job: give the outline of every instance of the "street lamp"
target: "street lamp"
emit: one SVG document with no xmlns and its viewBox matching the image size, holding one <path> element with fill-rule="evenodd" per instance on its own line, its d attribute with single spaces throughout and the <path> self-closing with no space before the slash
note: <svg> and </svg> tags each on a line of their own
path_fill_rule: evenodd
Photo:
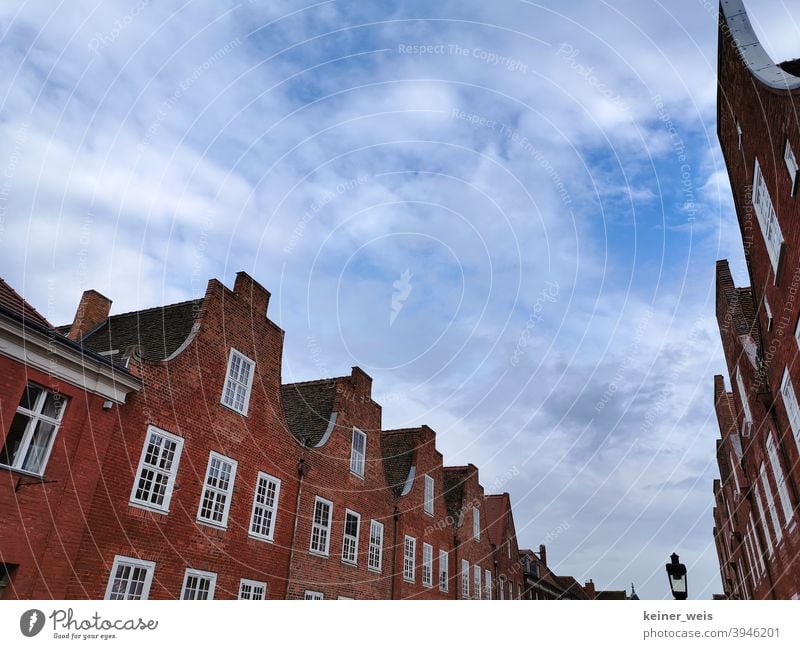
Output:
<svg viewBox="0 0 800 649">
<path fill-rule="evenodd" d="M 687 570 L 685 565 L 679 562 L 679 557 L 676 553 L 672 553 L 671 558 L 671 562 L 666 564 L 666 569 L 672 593 L 675 600 L 686 600 L 688 595 L 687 582 Z"/>
</svg>

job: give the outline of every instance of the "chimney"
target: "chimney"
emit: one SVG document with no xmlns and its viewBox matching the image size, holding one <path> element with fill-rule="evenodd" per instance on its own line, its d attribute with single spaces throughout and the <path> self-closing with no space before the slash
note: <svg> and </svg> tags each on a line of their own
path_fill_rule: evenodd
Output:
<svg viewBox="0 0 800 649">
<path fill-rule="evenodd" d="M 372 378 L 359 367 L 353 366 L 351 370 L 351 381 L 356 392 L 358 394 L 367 398 L 371 398 Z"/>
<path fill-rule="evenodd" d="M 544 544 L 540 544 L 539 549 L 539 557 L 542 563 L 546 566 L 547 566 L 546 546 Z"/>
<path fill-rule="evenodd" d="M 585 584 L 584 590 L 591 599 L 596 599 L 597 594 L 595 586 L 593 580 L 589 579 Z"/>
<path fill-rule="evenodd" d="M 233 290 L 235 294 L 251 304 L 252 308 L 253 318 L 257 313 L 266 318 L 270 294 L 268 291 L 244 271 L 237 272 Z"/>
<path fill-rule="evenodd" d="M 88 290 L 83 293 L 73 322 L 67 336 L 70 339 L 74 341 L 80 340 L 83 336 L 108 318 L 112 301 L 95 290 Z"/>
</svg>

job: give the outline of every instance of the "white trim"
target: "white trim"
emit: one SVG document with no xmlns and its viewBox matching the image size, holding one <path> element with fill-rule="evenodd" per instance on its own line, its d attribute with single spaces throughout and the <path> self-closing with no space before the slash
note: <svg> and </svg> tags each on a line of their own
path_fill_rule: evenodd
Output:
<svg viewBox="0 0 800 649">
<path fill-rule="evenodd" d="M 789 140 L 787 136 L 785 143 L 783 159 L 791 181 L 790 196 L 794 196 L 796 191 L 798 169 L 798 165 Z"/>
<path fill-rule="evenodd" d="M 465 600 L 470 599 L 470 579 L 469 562 L 463 558 L 461 561 L 461 599 Z"/>
<path fill-rule="evenodd" d="M 476 563 L 473 567 L 473 577 L 474 597 L 477 601 L 482 599 L 482 571 L 481 567 Z"/>
<path fill-rule="evenodd" d="M 321 439 L 313 448 L 319 448 L 325 445 L 333 432 L 335 428 L 336 423 L 338 414 L 336 411 L 332 411 L 330 416 L 328 424 L 326 430 Z"/>
<path fill-rule="evenodd" d="M 309 590 L 305 590 L 304 595 L 304 600 L 324 600 L 324 595 L 322 592 Z"/>
<path fill-rule="evenodd" d="M 238 462 L 215 451 L 210 451 L 206 472 L 201 491 L 197 514 L 197 521 L 204 524 L 223 529 L 227 529 L 227 523 L 230 510 Z M 217 496 L 224 495 L 225 499 L 223 504 L 222 521 L 216 521 L 211 517 L 203 516 L 202 511 L 204 506 L 204 502 L 207 492 Z M 223 469 L 226 464 L 230 466 L 227 486 L 223 488 L 216 485 L 209 484 L 212 466 L 214 460 L 218 461 Z M 215 479 L 219 481 L 219 475 Z M 214 508 L 212 506 L 212 517 Z"/>
<path fill-rule="evenodd" d="M 791 528 L 794 523 L 794 515 L 784 473 L 781 465 L 773 435 L 771 429 L 768 433 L 766 444 L 767 455 L 771 470 L 777 489 L 777 494 L 786 527 Z"/>
<path fill-rule="evenodd" d="M 256 363 L 236 349 L 232 347 L 230 351 L 223 387 L 220 399 L 220 403 L 224 406 L 244 416 L 248 416 L 249 402 L 252 389 L 253 378 L 255 373 Z M 241 362 L 240 368 L 248 367 L 247 374 L 244 383 L 240 378 L 240 376 L 232 377 L 231 372 L 235 358 Z M 243 388 L 242 403 L 241 407 L 236 407 L 236 401 L 239 395 L 237 388 Z M 225 400 L 229 395 L 229 384 L 231 387 L 230 402 Z"/>
<path fill-rule="evenodd" d="M 480 530 L 481 526 L 480 521 L 480 513 L 479 508 L 473 505 L 472 509 L 473 515 L 473 539 L 476 541 L 480 541 Z"/>
<path fill-rule="evenodd" d="M 350 473 L 362 479 L 364 478 L 366 461 L 367 447 L 367 434 L 353 426 L 351 441 Z M 363 444 L 363 448 L 359 451 L 356 447 L 356 440 L 362 440 Z"/>
<path fill-rule="evenodd" d="M 311 527 L 309 550 L 310 553 L 320 556 L 328 557 L 329 555 L 331 537 L 333 512 L 333 503 L 317 495 L 314 502 L 314 506 L 312 510 Z M 317 504 L 322 504 L 327 505 L 328 509 L 327 519 L 324 524 L 316 522 Z M 315 529 L 320 529 L 320 537 L 324 531 L 324 550 L 314 548 L 314 534 Z"/>
<path fill-rule="evenodd" d="M 782 246 L 784 240 L 778 219 L 757 157 L 754 162 L 752 201 L 761 230 L 762 235 L 772 265 L 773 273 L 777 278 Z"/>
<path fill-rule="evenodd" d="M 491 571 L 485 568 L 484 573 L 484 589 L 485 599 L 492 600 L 492 582 Z"/>
<path fill-rule="evenodd" d="M 796 392 L 794 388 L 787 368 L 785 368 L 780 388 L 780 392 L 798 450 L 800 452 L 800 407 L 797 400 Z"/>
<path fill-rule="evenodd" d="M 217 573 L 187 568 L 185 572 L 183 583 L 181 589 L 180 599 L 203 600 L 213 600 L 217 577 Z M 185 597 L 189 578 L 194 577 L 200 580 L 208 580 L 208 596 L 204 598 L 196 598 L 198 597 L 188 598 Z"/>
<path fill-rule="evenodd" d="M 0 354 L 1 354 L 55 378 L 119 404 L 125 403 L 128 394 L 141 388 L 143 383 L 138 379 L 103 361 L 96 360 L 61 342 L 61 335 L 53 333 L 49 336 L 28 328 L 23 328 L 21 324 L 7 319 L 0 314 Z"/>
<path fill-rule="evenodd" d="M 358 560 L 359 540 L 361 525 L 361 515 L 353 510 L 345 509 L 343 529 L 342 552 L 342 562 L 351 565 L 357 565 Z M 347 528 L 348 516 L 356 518 L 356 528 L 355 535 L 351 535 L 347 533 Z M 352 545 L 352 551 L 348 547 L 348 540 Z M 349 549 L 347 556 L 344 552 Z"/>
<path fill-rule="evenodd" d="M 427 588 L 433 588 L 433 546 L 427 543 L 423 543 L 422 562 L 422 585 Z"/>
<path fill-rule="evenodd" d="M 110 599 L 118 568 L 124 566 L 128 566 L 134 569 L 141 568 L 146 571 L 141 593 L 138 598 L 133 598 L 127 597 L 130 585 L 130 583 L 126 583 L 125 593 L 126 597 L 117 599 L 137 599 L 146 600 L 148 599 L 156 564 L 154 562 L 137 559 L 121 555 L 116 555 L 111 568 L 104 597 L 105 601 Z"/>
<path fill-rule="evenodd" d="M 416 567 L 416 538 L 406 535 L 405 534 L 403 549 L 403 580 L 410 583 L 415 583 Z"/>
<path fill-rule="evenodd" d="M 367 561 L 368 570 L 375 572 L 381 572 L 382 568 L 384 529 L 383 523 L 375 520 L 371 520 L 370 525 L 370 533 L 368 551 L 368 563 Z M 379 534 L 373 535 L 373 530 L 379 531 Z M 373 540 L 373 536 L 379 539 L 376 543 Z M 377 564 L 376 566 L 373 557 L 377 557 Z"/>
<path fill-rule="evenodd" d="M 239 586 L 238 599 L 241 600 L 267 600 L 267 584 L 264 582 L 241 578 Z M 254 594 L 257 589 L 262 589 L 261 597 L 243 597 L 243 588 L 247 586 L 251 588 L 251 595 Z"/>
<path fill-rule="evenodd" d="M 136 507 L 161 513 L 168 513 L 179 466 L 184 440 L 180 437 L 150 424 L 147 428 L 139 463 L 134 479 L 129 499 L 129 505 Z M 145 466 L 145 462 L 150 443 L 153 436 L 158 436 L 163 438 L 167 441 L 175 444 L 172 461 L 169 470 L 164 470 L 160 465 L 163 461 L 163 446 L 159 452 L 156 465 L 149 464 L 146 468 L 154 474 L 150 484 L 154 484 L 155 474 L 167 475 L 167 480 L 161 505 L 141 499 L 136 496 Z M 151 497 L 156 493 L 151 486 Z"/>
<path fill-rule="evenodd" d="M 435 485 L 434 478 L 427 473 L 424 477 L 424 495 L 423 512 L 430 517 L 434 515 Z"/>
<path fill-rule="evenodd" d="M 258 471 L 254 492 L 248 535 L 253 538 L 270 542 L 274 541 L 274 536 L 279 508 L 279 499 L 281 487 L 281 480 L 264 472 Z M 258 509 L 263 510 L 264 513 L 259 513 L 262 520 L 261 526 L 263 526 L 263 521 L 265 514 L 269 514 L 269 521 L 267 534 L 253 529 L 256 522 L 256 514 Z M 262 481 L 266 482 L 265 493 L 265 499 L 272 485 L 274 491 L 271 505 L 266 504 L 266 502 L 259 502 L 259 491 Z"/>
<path fill-rule="evenodd" d="M 449 556 L 447 550 L 441 549 L 439 551 L 439 590 L 442 592 L 448 592 L 449 588 Z"/>
<path fill-rule="evenodd" d="M 410 492 L 414 482 L 416 475 L 416 468 L 413 464 L 410 469 L 407 477 L 402 491 L 400 496 L 406 496 Z"/>
</svg>

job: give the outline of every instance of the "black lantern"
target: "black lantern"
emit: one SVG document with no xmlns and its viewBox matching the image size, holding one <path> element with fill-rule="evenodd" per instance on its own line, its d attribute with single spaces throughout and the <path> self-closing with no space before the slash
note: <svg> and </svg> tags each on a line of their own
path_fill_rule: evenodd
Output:
<svg viewBox="0 0 800 649">
<path fill-rule="evenodd" d="M 666 564 L 666 569 L 672 593 L 675 600 L 686 600 L 688 595 L 687 582 L 687 570 L 685 565 L 679 562 L 679 557 L 676 553 L 672 553 L 671 558 L 671 562 Z"/>
</svg>

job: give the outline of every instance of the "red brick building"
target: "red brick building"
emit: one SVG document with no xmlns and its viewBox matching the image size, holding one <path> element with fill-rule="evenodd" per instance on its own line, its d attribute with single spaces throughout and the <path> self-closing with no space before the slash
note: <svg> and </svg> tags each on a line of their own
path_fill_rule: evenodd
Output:
<svg viewBox="0 0 800 649">
<path fill-rule="evenodd" d="M 48 321 L 29 305 L 1 279 L 0 282 L 0 479 L 0 598 L 40 599 L 65 598 L 79 557 L 79 550 L 86 523 L 87 507 L 101 478 L 98 458 L 104 456 L 113 439 L 120 406 L 141 387 L 140 381 L 125 370 L 112 364 L 109 359 L 83 349 L 79 345 L 55 331 Z"/>
<path fill-rule="evenodd" d="M 219 598 L 516 599 L 524 597 L 527 574 L 520 561 L 509 494 L 485 495 L 475 466 L 445 467 L 430 427 L 383 431 L 380 406 L 372 398 L 372 379 L 356 366 L 348 376 L 291 384 L 280 382 L 284 332 L 267 317 L 270 294 L 245 273 L 238 273 L 232 290 L 212 279 L 201 299 L 110 316 L 111 300 L 94 291 L 85 291 L 72 324 L 55 328 L 1 280 L 0 285 L 0 495 L 0 598 L 208 599 Z M 575 585 L 553 576 L 566 599 L 579 596 Z"/>
<path fill-rule="evenodd" d="M 800 480 L 800 408 L 795 387 L 800 385 L 800 364 L 797 357 L 800 332 L 798 293 L 800 286 L 800 240 L 796 152 L 800 151 L 800 129 L 795 103 L 800 97 L 800 64 L 796 61 L 775 65 L 758 42 L 741 0 L 725 0 L 721 3 L 718 72 L 718 135 L 728 170 L 751 286 L 736 288 L 726 261 L 717 263 L 717 316 L 732 390 L 726 391 L 723 377 L 715 377 L 714 396 L 720 431 L 717 453 L 721 479 L 714 482 L 714 531 L 724 592 L 728 598 L 800 598 L 800 532 L 796 521 Z"/>
</svg>

